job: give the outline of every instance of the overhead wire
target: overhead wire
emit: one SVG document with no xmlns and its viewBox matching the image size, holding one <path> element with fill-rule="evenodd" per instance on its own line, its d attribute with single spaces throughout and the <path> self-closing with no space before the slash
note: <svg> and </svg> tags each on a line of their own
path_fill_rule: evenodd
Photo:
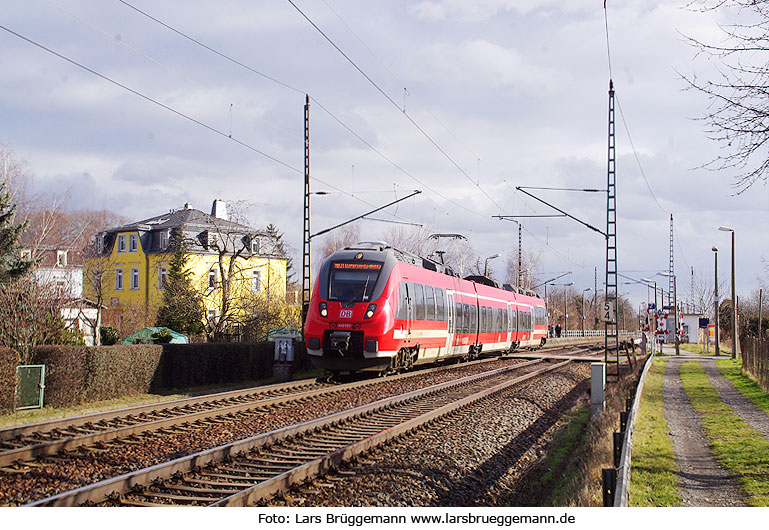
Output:
<svg viewBox="0 0 769 530">
<path fill-rule="evenodd" d="M 293 0 L 287 0 L 305 20 L 317 30 L 355 69 L 384 97 L 396 108 L 451 164 L 471 182 L 476 185 L 483 194 L 502 212 L 504 211 L 494 198 L 489 195 L 486 191 L 473 181 L 472 177 L 454 160 L 444 148 L 440 146 L 436 140 L 410 115 L 403 110 L 382 87 L 378 84 L 347 54 L 306 14 L 295 4 Z"/>
<path fill-rule="evenodd" d="M 125 0 L 117 0 L 117 1 L 144 16 L 182 37 L 198 45 L 224 59 L 257 75 L 276 84 L 300 94 L 308 94 L 310 93 L 262 72 L 214 48 L 161 20 L 145 11 L 141 10 Z M 313 96 L 309 96 L 311 101 L 318 106 L 335 121 L 362 143 L 402 173 L 448 202 L 472 214 L 485 219 L 487 216 L 473 210 L 459 202 L 448 197 L 408 171 L 367 141 Z"/>
</svg>

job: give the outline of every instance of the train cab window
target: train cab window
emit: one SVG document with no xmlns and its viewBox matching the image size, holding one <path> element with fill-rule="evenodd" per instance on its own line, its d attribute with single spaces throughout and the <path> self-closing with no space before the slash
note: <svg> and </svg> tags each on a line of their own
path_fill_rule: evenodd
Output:
<svg viewBox="0 0 769 530">
<path fill-rule="evenodd" d="M 331 264 L 328 299 L 332 301 L 351 302 L 365 302 L 370 300 L 383 265 L 379 262 L 372 262 L 356 261 L 354 262 L 335 262 Z"/>
<path fill-rule="evenodd" d="M 424 286 L 418 284 L 413 284 L 414 290 L 413 296 L 414 308 L 415 311 L 414 316 L 415 320 L 424 320 L 425 318 Z"/>
<path fill-rule="evenodd" d="M 434 288 L 430 286 L 424 286 L 425 302 L 425 316 L 426 320 L 435 320 L 435 295 Z"/>
<path fill-rule="evenodd" d="M 441 321 L 446 321 L 445 306 L 445 289 L 435 288 L 436 314 L 436 320 Z"/>
</svg>

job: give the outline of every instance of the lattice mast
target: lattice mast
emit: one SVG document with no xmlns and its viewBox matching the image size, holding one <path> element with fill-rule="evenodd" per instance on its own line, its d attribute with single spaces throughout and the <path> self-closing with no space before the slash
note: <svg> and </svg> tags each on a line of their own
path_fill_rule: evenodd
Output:
<svg viewBox="0 0 769 530">
<path fill-rule="evenodd" d="M 669 274 L 668 307 L 672 306 L 674 302 L 672 296 L 673 298 L 674 286 L 674 243 L 673 220 L 673 213 L 670 216 L 670 224 L 669 247 Z"/>
<path fill-rule="evenodd" d="M 619 376 L 619 342 L 617 313 L 618 309 L 617 270 L 616 214 L 616 187 L 615 148 L 615 110 L 613 82 L 610 78 L 609 86 L 608 147 L 607 192 L 606 257 L 606 301 L 612 309 L 612 314 L 605 320 L 605 361 L 608 362 L 608 353 L 610 348 L 616 348 L 617 373 Z"/>
<path fill-rule="evenodd" d="M 310 249 L 310 161 L 309 138 L 309 95 L 306 95 L 306 101 L 304 109 L 304 128 L 305 132 L 304 143 L 304 210 L 303 233 L 303 267 L 302 290 L 302 322 L 304 325 L 308 311 L 311 294 L 311 272 Z"/>
</svg>

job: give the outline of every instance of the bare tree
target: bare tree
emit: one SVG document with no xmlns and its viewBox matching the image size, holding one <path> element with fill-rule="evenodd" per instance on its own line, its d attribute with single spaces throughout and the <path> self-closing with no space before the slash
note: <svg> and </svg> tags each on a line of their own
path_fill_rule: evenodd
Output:
<svg viewBox="0 0 769 530">
<path fill-rule="evenodd" d="M 20 364 L 29 364 L 34 347 L 40 344 L 46 344 L 67 342 L 67 326 L 61 316 L 61 310 L 67 298 L 56 286 L 37 280 L 33 274 L 27 274 L 11 282 L 0 284 L 0 342 L 5 346 L 18 352 Z"/>
<path fill-rule="evenodd" d="M 760 179 L 766 181 L 769 175 L 769 158 L 766 147 L 769 136 L 769 65 L 766 54 L 769 50 L 769 4 L 764 0 L 694 0 L 688 7 L 705 12 L 714 10 L 734 16 L 734 23 L 719 26 L 721 37 L 718 43 L 704 42 L 692 37 L 687 37 L 690 44 L 697 49 L 697 56 L 703 56 L 717 65 L 715 74 L 706 78 L 701 78 L 694 74 L 684 77 L 689 87 L 705 94 L 711 102 L 702 120 L 707 123 L 706 131 L 709 137 L 721 145 L 723 154 L 704 166 L 716 170 L 727 170 L 736 172 L 734 185 L 739 195 Z"/>
</svg>

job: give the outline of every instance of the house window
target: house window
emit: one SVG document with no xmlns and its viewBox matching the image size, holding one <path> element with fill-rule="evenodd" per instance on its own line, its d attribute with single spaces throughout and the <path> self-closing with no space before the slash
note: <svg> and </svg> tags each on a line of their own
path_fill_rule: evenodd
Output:
<svg viewBox="0 0 769 530">
<path fill-rule="evenodd" d="M 251 252 L 254 254 L 259 254 L 260 252 L 260 240 L 258 237 L 254 237 L 251 242 Z"/>
<path fill-rule="evenodd" d="M 126 241 L 125 234 L 121 234 L 117 236 L 117 251 L 121 253 L 127 252 L 126 251 Z"/>
<path fill-rule="evenodd" d="M 217 318 L 217 313 L 216 309 L 211 309 L 207 310 L 207 320 L 210 322 L 215 322 Z"/>
<path fill-rule="evenodd" d="M 104 250 L 104 237 L 99 235 L 96 239 L 96 245 L 98 254 L 102 254 Z"/>
<path fill-rule="evenodd" d="M 57 265 L 60 266 L 67 266 L 68 262 L 68 251 L 57 250 Z"/>
<path fill-rule="evenodd" d="M 162 291 L 165 287 L 167 282 L 167 266 L 159 266 L 158 271 L 158 289 Z"/>
<path fill-rule="evenodd" d="M 136 234 L 130 234 L 129 237 L 129 252 L 137 252 L 138 250 L 138 235 Z"/>
<path fill-rule="evenodd" d="M 166 231 L 162 231 L 159 235 L 159 247 L 161 250 L 166 248 L 168 244 L 168 235 Z"/>
<path fill-rule="evenodd" d="M 31 259 L 32 254 L 31 249 L 21 249 L 20 254 L 21 258 L 26 261 Z"/>
<path fill-rule="evenodd" d="M 252 271 L 252 292 L 260 292 L 262 288 L 261 281 L 261 272 L 259 271 Z"/>
<path fill-rule="evenodd" d="M 208 278 L 209 280 L 208 284 L 209 288 L 214 288 L 218 287 L 218 277 L 217 270 L 212 268 L 209 272 Z"/>
<path fill-rule="evenodd" d="M 115 270 L 115 290 L 123 291 L 123 268 L 119 268 Z"/>
<path fill-rule="evenodd" d="M 132 290 L 138 290 L 139 288 L 139 270 L 137 267 L 133 267 L 132 269 L 131 267 L 130 288 Z"/>
<path fill-rule="evenodd" d="M 217 246 L 217 237 L 216 233 L 213 233 L 209 232 L 208 235 L 208 244 L 209 248 L 212 248 Z"/>
</svg>

